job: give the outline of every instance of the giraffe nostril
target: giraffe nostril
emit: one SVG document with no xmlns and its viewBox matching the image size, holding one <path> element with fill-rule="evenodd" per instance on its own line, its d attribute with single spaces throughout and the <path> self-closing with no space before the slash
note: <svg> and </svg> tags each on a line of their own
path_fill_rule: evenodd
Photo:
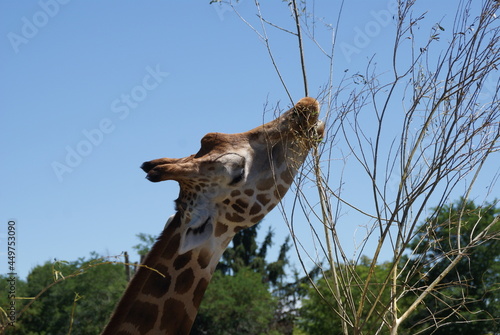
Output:
<svg viewBox="0 0 500 335">
<path fill-rule="evenodd" d="M 145 172 L 147 173 L 152 169 L 154 168 L 154 164 L 153 164 L 150 162 L 144 162 L 141 166 L 140 168 Z"/>
</svg>

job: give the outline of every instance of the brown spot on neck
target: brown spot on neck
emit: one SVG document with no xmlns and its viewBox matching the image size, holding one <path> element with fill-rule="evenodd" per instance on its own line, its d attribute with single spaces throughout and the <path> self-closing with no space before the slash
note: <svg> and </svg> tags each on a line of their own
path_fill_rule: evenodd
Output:
<svg viewBox="0 0 500 335">
<path fill-rule="evenodd" d="M 158 307 L 154 304 L 146 302 L 139 301 L 135 301 L 131 307 L 128 313 L 127 322 L 135 326 L 141 334 L 145 334 L 153 328 L 156 321 L 158 317 Z"/>
<path fill-rule="evenodd" d="M 275 182 L 274 183 L 274 178 L 271 177 L 260 181 L 256 184 L 257 189 L 261 191 L 270 189 L 274 186 Z"/>
<path fill-rule="evenodd" d="M 173 263 L 175 270 L 178 270 L 183 268 L 191 261 L 192 257 L 192 251 L 189 251 L 177 257 Z"/>
<path fill-rule="evenodd" d="M 250 189 L 248 189 L 243 192 L 248 196 L 252 196 L 254 194 L 254 190 Z"/>
<path fill-rule="evenodd" d="M 263 219 L 265 215 L 266 214 L 262 214 L 257 216 L 256 216 L 251 219 L 252 224 L 253 223 L 257 223 Z"/>
<path fill-rule="evenodd" d="M 280 174 L 281 181 L 282 180 L 285 184 L 290 185 L 291 185 L 292 182 L 294 177 L 292 173 L 288 169 L 284 171 Z"/>
<path fill-rule="evenodd" d="M 251 208 L 249 213 L 250 215 L 254 215 L 258 213 L 262 210 L 262 206 L 257 203 L 255 203 Z"/>
<path fill-rule="evenodd" d="M 193 304 L 196 309 L 198 309 L 203 297 L 205 291 L 209 283 L 208 279 L 202 278 L 201 278 L 197 284 L 195 289 L 194 292 L 193 300 Z"/>
<path fill-rule="evenodd" d="M 270 196 L 266 195 L 268 194 L 262 193 L 264 194 L 258 194 L 256 198 L 264 206 L 268 204 L 271 200 Z"/>
<path fill-rule="evenodd" d="M 219 237 L 223 234 L 228 230 L 228 226 L 222 223 L 218 222 L 217 222 L 215 230 L 215 237 Z"/>
<path fill-rule="evenodd" d="M 279 199 L 283 198 L 288 189 L 288 188 L 280 184 L 278 185 L 277 186 L 277 190 L 275 192 L 277 198 Z"/>
<path fill-rule="evenodd" d="M 179 233 L 177 233 L 167 242 L 167 246 L 164 252 L 163 258 L 167 260 L 170 260 L 177 252 L 179 248 L 180 244 L 180 237 L 181 237 Z"/>
<path fill-rule="evenodd" d="M 177 277 L 175 285 L 175 292 L 179 294 L 184 294 L 189 291 L 193 285 L 195 277 L 193 270 L 191 268 L 187 268 L 187 269 L 180 273 Z"/>
<path fill-rule="evenodd" d="M 206 250 L 201 250 L 198 256 L 197 261 L 201 269 L 204 269 L 210 264 L 211 258 L 212 255 Z M 227 226 L 226 227 L 227 229 Z"/>
<path fill-rule="evenodd" d="M 245 219 L 239 215 L 235 213 L 226 213 L 225 218 L 230 221 L 233 222 L 241 222 L 245 221 Z"/>
<path fill-rule="evenodd" d="M 158 264 L 154 268 L 163 275 L 151 270 L 151 273 L 145 283 L 142 289 L 142 293 L 147 295 L 151 295 L 154 297 L 159 298 L 163 296 L 169 289 L 171 282 L 171 277 L 168 272 L 167 268 L 164 265 Z M 165 277 L 161 276 L 164 275 Z"/>
<path fill-rule="evenodd" d="M 176 299 L 170 298 L 165 301 L 161 321 L 160 329 L 166 334 L 189 334 L 192 324 L 192 320 L 187 314 L 186 308 L 184 303 Z"/>
<path fill-rule="evenodd" d="M 235 210 L 237 212 L 241 214 L 245 213 L 245 209 L 241 207 L 241 206 L 237 204 L 233 204 L 232 206 L 231 204 L 231 208 Z"/>
</svg>

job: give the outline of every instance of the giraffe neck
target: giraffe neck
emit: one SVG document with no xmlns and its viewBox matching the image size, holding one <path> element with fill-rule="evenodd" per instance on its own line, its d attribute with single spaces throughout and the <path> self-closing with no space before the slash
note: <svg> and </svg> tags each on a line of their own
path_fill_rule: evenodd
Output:
<svg viewBox="0 0 500 335">
<path fill-rule="evenodd" d="M 162 233 L 128 286 L 124 295 L 120 301 L 102 335 L 182 334 L 189 334 L 203 296 L 217 264 L 223 251 L 211 251 L 201 248 L 191 250 L 181 255 L 178 254 L 180 239 L 179 228 L 181 224 L 180 214 L 178 212 Z M 232 236 L 226 238 L 229 242 Z"/>
</svg>

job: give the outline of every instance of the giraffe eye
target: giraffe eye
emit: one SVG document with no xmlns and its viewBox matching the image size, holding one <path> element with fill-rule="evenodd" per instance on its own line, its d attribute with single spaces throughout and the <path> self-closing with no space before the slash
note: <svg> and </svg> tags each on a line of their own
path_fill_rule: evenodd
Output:
<svg viewBox="0 0 500 335">
<path fill-rule="evenodd" d="M 244 169 L 241 169 L 240 173 L 233 178 L 232 181 L 228 184 L 230 185 L 234 185 L 238 183 L 243 179 L 244 175 Z"/>
</svg>

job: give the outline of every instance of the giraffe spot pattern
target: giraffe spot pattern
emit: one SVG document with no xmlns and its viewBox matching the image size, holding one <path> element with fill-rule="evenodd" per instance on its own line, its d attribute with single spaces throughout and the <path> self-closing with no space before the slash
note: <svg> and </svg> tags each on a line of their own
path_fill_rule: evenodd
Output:
<svg viewBox="0 0 500 335">
<path fill-rule="evenodd" d="M 257 223 L 263 219 L 265 215 L 266 214 L 262 214 L 257 216 L 256 216 L 251 219 L 252 224 L 253 223 Z"/>
<path fill-rule="evenodd" d="M 235 213 L 226 213 L 225 218 L 230 221 L 233 222 L 242 222 L 246 220 L 241 216 Z"/>
<path fill-rule="evenodd" d="M 245 209 L 240 206 L 241 205 L 236 204 L 232 204 L 231 207 L 232 208 L 237 212 L 241 214 L 245 213 Z"/>
<path fill-rule="evenodd" d="M 154 268 L 165 276 L 164 278 L 159 274 L 152 270 L 142 289 L 142 293 L 147 295 L 151 295 L 157 298 L 161 297 L 168 291 L 171 284 L 171 276 L 169 275 L 167 267 L 158 263 Z"/>
<path fill-rule="evenodd" d="M 205 292 L 209 282 L 206 278 L 201 278 L 198 282 L 194 291 L 193 296 L 193 304 L 196 309 L 198 309 L 199 305 L 200 305 Z"/>
<path fill-rule="evenodd" d="M 186 312 L 186 309 L 184 303 L 174 298 L 170 298 L 165 301 L 161 321 L 160 329 L 166 334 L 189 334 L 191 327 L 193 321 L 189 317 Z"/>
<path fill-rule="evenodd" d="M 271 189 L 274 185 L 274 180 L 271 176 L 270 178 L 265 179 L 258 182 L 256 186 L 258 190 L 262 191 Z"/>
<path fill-rule="evenodd" d="M 234 233 L 236 234 L 242 230 L 248 227 L 245 226 L 238 226 L 234 228 Z"/>
<path fill-rule="evenodd" d="M 204 250 L 201 250 L 198 256 L 197 261 L 201 269 L 205 269 L 210 263 L 211 258 L 211 254 L 207 251 L 203 249 Z M 226 227 L 227 229 L 227 226 Z"/>
<path fill-rule="evenodd" d="M 238 199 L 237 200 L 236 198 L 235 203 L 238 205 L 243 208 L 247 208 L 248 206 L 248 202 L 245 201 L 240 198 Z"/>
<path fill-rule="evenodd" d="M 251 208 L 249 213 L 250 215 L 254 215 L 258 213 L 262 210 L 262 206 L 257 203 L 255 203 Z"/>
<path fill-rule="evenodd" d="M 175 292 L 179 294 L 185 294 L 193 285 L 195 277 L 193 270 L 190 267 L 179 274 L 176 280 L 175 287 Z"/>
<path fill-rule="evenodd" d="M 254 190 L 250 189 L 248 189 L 243 192 L 248 196 L 252 196 L 254 194 Z"/>
<path fill-rule="evenodd" d="M 228 229 L 228 226 L 222 223 L 218 222 L 217 222 L 215 230 L 215 237 L 218 237 L 225 233 Z"/>
<path fill-rule="evenodd" d="M 157 305 L 150 303 L 138 300 L 134 302 L 129 311 L 126 319 L 128 323 L 130 323 L 137 327 L 138 331 L 142 334 L 144 334 L 151 330 L 156 322 L 159 313 Z"/>
<path fill-rule="evenodd" d="M 167 246 L 164 252 L 163 256 L 166 260 L 170 260 L 177 252 L 179 248 L 180 242 L 180 233 L 178 233 L 172 237 L 167 243 Z"/>
<path fill-rule="evenodd" d="M 289 185 L 291 184 L 293 180 L 293 176 L 291 172 L 288 170 L 284 170 L 280 175 L 281 180 L 286 184 Z"/>
<path fill-rule="evenodd" d="M 276 203 L 272 203 L 268 206 L 267 210 L 268 212 L 272 210 L 277 204 Z"/>
<path fill-rule="evenodd" d="M 177 257 L 173 263 L 175 270 L 178 270 L 183 268 L 188 264 L 192 257 L 192 251 L 189 251 Z"/>
<path fill-rule="evenodd" d="M 265 206 L 266 205 L 271 201 L 271 199 L 268 194 L 262 193 L 257 195 L 256 198 L 261 204 Z"/>
<path fill-rule="evenodd" d="M 175 232 L 180 226 L 181 225 L 181 221 L 178 216 L 180 214 L 176 214 L 177 217 L 174 218 L 166 228 L 162 234 L 163 235 L 168 236 L 172 236 Z"/>
<path fill-rule="evenodd" d="M 280 199 L 284 196 L 287 190 L 287 188 L 280 184 L 279 184 L 274 192 L 274 194 L 275 198 Z"/>
</svg>

